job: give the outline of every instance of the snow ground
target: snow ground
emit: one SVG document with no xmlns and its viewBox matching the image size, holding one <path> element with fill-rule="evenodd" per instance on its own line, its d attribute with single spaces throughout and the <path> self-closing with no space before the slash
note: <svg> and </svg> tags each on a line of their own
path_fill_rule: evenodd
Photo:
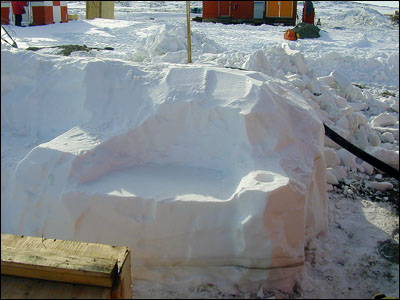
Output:
<svg viewBox="0 0 400 300">
<path fill-rule="evenodd" d="M 301 88 L 307 85 L 316 93 L 319 86 L 312 79 L 307 81 L 301 72 L 301 62 L 294 51 L 298 51 L 303 56 L 308 69 L 313 71 L 314 78 L 325 77 L 326 82 L 334 80 L 340 81 L 340 75 L 330 77 L 331 71 L 339 71 L 348 81 L 361 87 L 361 91 L 354 88 L 346 91 L 338 89 L 335 93 L 335 110 L 352 106 L 371 124 L 372 119 L 383 113 L 389 113 L 396 118 L 390 125 L 378 127 L 367 138 L 366 147 L 377 147 L 376 151 L 393 151 L 380 157 L 398 167 L 399 42 L 399 27 L 391 25 L 388 18 L 379 12 L 391 13 L 394 9 L 349 2 L 314 1 L 317 17 L 322 19 L 321 38 L 288 42 L 283 39 L 284 26 L 270 26 L 226 25 L 191 22 L 194 65 L 221 66 L 260 71 L 266 73 L 273 69 L 276 78 Z M 379 291 L 391 296 L 399 297 L 399 273 L 398 264 L 390 262 L 380 254 L 378 244 L 389 239 L 398 242 L 398 212 L 390 202 L 398 201 L 398 182 L 384 176 L 359 171 L 353 172 L 342 160 L 339 164 L 349 169 L 341 180 L 336 163 L 332 163 L 331 169 L 340 183 L 330 185 L 329 198 L 329 231 L 311 242 L 306 249 L 306 267 L 303 278 L 294 292 L 290 295 L 280 291 L 227 291 L 211 282 L 207 284 L 166 286 L 145 282 L 135 282 L 133 288 L 135 298 L 229 298 L 233 297 L 242 298 L 368 298 Z M 113 47 L 114 51 L 73 52 L 71 56 L 84 64 L 93 59 L 116 59 L 145 64 L 172 63 L 186 63 L 185 26 L 185 2 L 170 2 L 122 1 L 116 5 L 115 20 L 84 20 L 84 2 L 69 2 L 69 13 L 79 14 L 79 21 L 53 25 L 25 28 L 7 27 L 21 48 L 67 44 L 84 44 L 90 47 Z M 8 118 L 2 102 L 2 197 L 10 178 L 3 176 L 3 171 L 13 169 L 34 147 L 55 137 L 53 132 L 37 135 L 26 134 L 23 127 L 19 133 L 3 130 L 3 123 Z M 352 130 L 348 120 L 341 119 L 325 108 L 321 118 L 330 122 L 360 146 L 364 140 L 361 131 Z M 2 100 L 18 85 L 18 79 L 4 77 L 11 76 L 12 70 L 4 69 L 3 50 L 10 49 L 2 42 Z M 34 66 L 51 72 L 48 62 L 61 61 L 54 48 L 38 51 L 44 59 L 43 64 Z M 390 182 L 394 185 L 391 194 L 366 188 L 368 183 L 375 180 Z M 211 182 L 207 182 L 211 193 L 224 194 Z M 10 203 L 2 202 L 2 233 L 5 226 L 3 222 L 3 211 Z M 33 123 L 41 121 L 34 116 L 27 114 Z M 23 96 L 24 90 L 11 94 L 15 97 Z M 186 178 L 190 185 L 200 178 Z M 155 78 L 159 69 L 155 68 L 150 70 Z M 193 6 L 201 6 L 201 2 L 191 2 Z M 284 51 L 283 43 L 287 45 L 289 51 Z M 60 130 L 69 124 L 59 124 Z M 333 144 L 325 144 L 331 149 L 335 149 Z M 29 85 L 29 77 L 23 85 Z M 143 193 L 152 192 L 143 188 Z M 60 90 L 65 90 L 60 83 Z M 372 191 L 369 195 L 364 190 Z"/>
</svg>

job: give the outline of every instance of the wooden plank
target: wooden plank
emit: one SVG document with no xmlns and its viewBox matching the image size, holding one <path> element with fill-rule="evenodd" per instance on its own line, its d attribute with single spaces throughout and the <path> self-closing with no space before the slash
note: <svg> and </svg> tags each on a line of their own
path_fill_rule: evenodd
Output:
<svg viewBox="0 0 400 300">
<path fill-rule="evenodd" d="M 24 236 L 1 233 L 1 246 L 12 247 L 18 249 L 29 249 L 36 250 L 45 249 L 57 251 L 58 255 L 71 255 L 98 258 L 112 258 L 117 259 L 118 267 L 118 272 L 120 272 L 123 264 L 129 252 L 128 248 L 124 246 L 113 246 L 104 244 L 80 242 L 74 241 L 51 239 L 53 238 L 44 238 L 28 236 Z"/>
<path fill-rule="evenodd" d="M 110 299 L 110 289 L 105 287 L 100 287 L 57 282 L 44 280 L 33 279 L 3 275 L 1 277 L 1 299 Z"/>
<path fill-rule="evenodd" d="M 120 277 L 122 282 L 121 299 L 132 299 L 133 295 L 132 294 L 132 282 L 131 275 L 132 277 L 131 262 L 131 255 L 130 250 L 128 254 L 128 255 L 123 265 L 120 273 Z"/>
<path fill-rule="evenodd" d="M 99 285 L 111 287 L 117 275 L 121 273 L 124 263 L 130 255 L 130 251 L 127 247 L 115 246 L 101 244 L 51 239 L 44 239 L 37 237 L 10 235 L 11 234 L 1 234 L 1 265 L 2 274 L 14 275 L 51 280 L 84 284 Z"/>
<path fill-rule="evenodd" d="M 100 3 L 100 18 L 110 19 L 114 19 L 114 1 L 99 1 Z"/>
<path fill-rule="evenodd" d="M 100 1 L 86 1 L 86 19 L 92 19 L 99 18 L 100 16 Z"/>
<path fill-rule="evenodd" d="M 118 279 L 112 289 L 111 294 L 111 298 L 114 299 L 132 299 L 132 286 L 131 288 L 132 283 L 131 278 L 131 259 L 130 250 L 123 265 L 122 266 Z"/>
<path fill-rule="evenodd" d="M 86 284 L 100 286 L 111 287 L 117 275 L 117 260 L 108 258 L 94 258 L 81 256 L 67 255 L 62 255 L 51 250 L 43 249 L 37 250 L 12 248 L 14 247 L 1 246 L 1 274 L 20 276 L 31 278 L 73 283 Z"/>
</svg>

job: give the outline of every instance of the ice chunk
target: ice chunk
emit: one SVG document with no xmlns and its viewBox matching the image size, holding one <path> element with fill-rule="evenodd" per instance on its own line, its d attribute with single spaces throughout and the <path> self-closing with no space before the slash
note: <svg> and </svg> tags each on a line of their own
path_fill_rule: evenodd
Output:
<svg viewBox="0 0 400 300">
<path fill-rule="evenodd" d="M 333 185 L 337 185 L 339 183 L 337 178 L 336 177 L 333 171 L 331 170 L 333 169 L 328 168 L 326 172 L 327 183 Z"/>
<path fill-rule="evenodd" d="M 325 161 L 327 166 L 328 167 L 332 167 L 340 165 L 340 159 L 337 154 L 335 150 L 331 148 L 325 147 L 324 152 Z"/>
<path fill-rule="evenodd" d="M 395 141 L 393 134 L 389 132 L 384 132 L 386 133 L 383 133 L 381 138 L 383 142 L 387 142 L 392 143 Z"/>
<path fill-rule="evenodd" d="M 337 151 L 337 153 L 340 158 L 342 165 L 348 167 L 348 168 L 357 169 L 357 164 L 355 160 L 356 158 L 357 157 L 345 149 L 341 149 Z"/>
<path fill-rule="evenodd" d="M 373 181 L 368 184 L 370 188 L 374 188 L 373 189 L 382 191 L 389 190 L 393 188 L 393 184 L 389 182 L 381 182 Z"/>
<path fill-rule="evenodd" d="M 371 124 L 372 127 L 383 127 L 390 126 L 394 125 L 397 121 L 397 119 L 393 114 L 389 113 L 382 113 L 372 119 Z"/>
<path fill-rule="evenodd" d="M 363 167 L 365 171 L 368 175 L 372 175 L 374 171 L 374 170 L 373 166 L 372 166 L 366 162 L 362 162 L 361 165 L 361 167 Z"/>
</svg>

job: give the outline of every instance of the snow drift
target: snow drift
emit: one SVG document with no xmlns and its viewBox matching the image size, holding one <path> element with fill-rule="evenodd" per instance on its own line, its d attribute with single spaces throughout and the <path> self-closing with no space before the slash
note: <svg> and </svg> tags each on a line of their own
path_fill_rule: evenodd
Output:
<svg viewBox="0 0 400 300">
<path fill-rule="evenodd" d="M 2 131 L 35 136 L 47 141 L 36 146 L 19 162 L 15 170 L 9 170 L 2 163 L 2 232 L 125 245 L 133 250 L 133 278 L 164 281 L 193 280 L 196 273 L 202 278 L 245 284 L 264 282 L 268 287 L 290 289 L 304 263 L 304 248 L 307 240 L 327 228 L 327 203 L 322 122 L 295 87 L 262 73 L 214 67 L 162 64 L 152 66 L 109 59 L 85 61 L 77 58 L 48 59 L 40 54 L 5 49 L 2 54 L 2 113 L 7 116 L 2 121 Z M 13 70 L 13 75 L 5 70 Z"/>
</svg>

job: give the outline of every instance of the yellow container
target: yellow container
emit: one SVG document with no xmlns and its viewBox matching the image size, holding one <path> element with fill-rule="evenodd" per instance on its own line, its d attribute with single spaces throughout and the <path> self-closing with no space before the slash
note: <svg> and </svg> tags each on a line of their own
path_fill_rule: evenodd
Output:
<svg viewBox="0 0 400 300">
<path fill-rule="evenodd" d="M 74 20 L 78 20 L 78 15 L 77 14 L 73 14 L 72 16 L 72 14 L 68 14 L 68 21 Z"/>
</svg>

